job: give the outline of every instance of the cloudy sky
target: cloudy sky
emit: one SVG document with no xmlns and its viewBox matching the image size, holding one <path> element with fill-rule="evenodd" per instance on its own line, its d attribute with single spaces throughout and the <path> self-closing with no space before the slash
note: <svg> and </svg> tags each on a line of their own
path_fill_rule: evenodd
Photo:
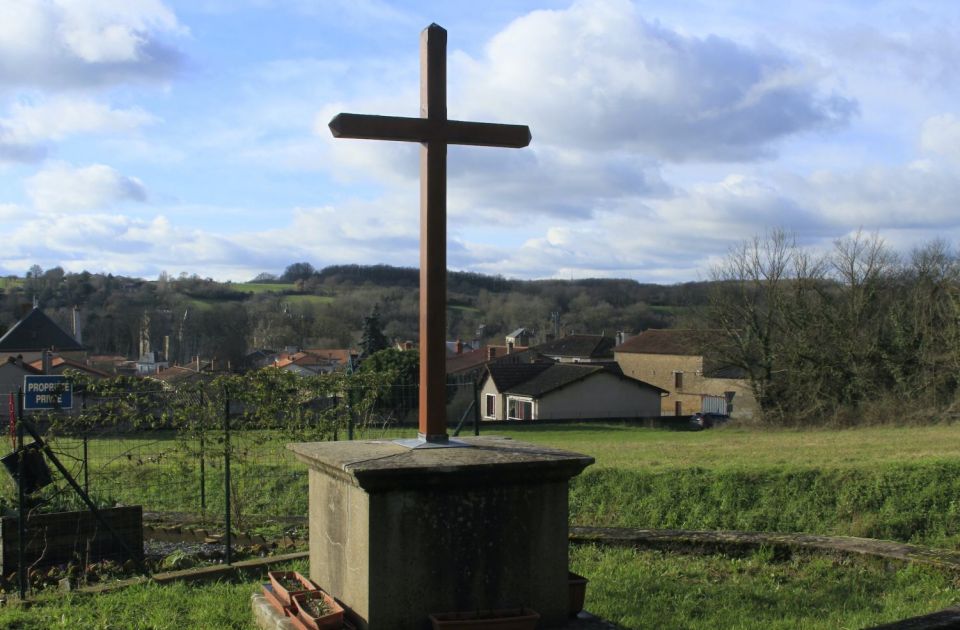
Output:
<svg viewBox="0 0 960 630">
<path fill-rule="evenodd" d="M 449 267 L 519 278 L 628 277 L 642 281 L 675 282 L 703 278 L 734 243 L 774 227 L 784 227 L 815 248 L 858 230 L 877 233 L 901 252 L 936 237 L 960 244 L 960 2 L 822 0 L 746 3 L 734 0 L 487 0 L 479 2 L 344 0 L 0 0 L 0 273 L 22 275 L 32 264 L 155 278 L 161 270 L 239 281 L 298 262 L 416 265 L 418 260 L 418 146 L 409 144 L 332 139 L 326 125 L 340 111 L 415 116 L 419 113 L 419 30 L 434 21 L 449 30 L 449 113 L 452 118 L 528 124 L 534 137 L 528 150 L 451 147 L 449 154 Z"/>
</svg>

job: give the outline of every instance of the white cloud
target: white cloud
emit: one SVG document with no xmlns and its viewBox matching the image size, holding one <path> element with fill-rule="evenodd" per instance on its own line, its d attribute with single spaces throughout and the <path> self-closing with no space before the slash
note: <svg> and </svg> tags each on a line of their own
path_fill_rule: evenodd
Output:
<svg viewBox="0 0 960 630">
<path fill-rule="evenodd" d="M 0 84 L 51 87 L 69 87 L 109 84 L 132 79 L 168 77 L 179 63 L 180 54 L 164 39 L 184 35 L 187 30 L 179 24 L 174 13 L 161 0 L 126 0 L 120 3 L 109 0 L 17 0 L 0 3 Z"/>
<path fill-rule="evenodd" d="M 0 124 L 8 128 L 16 139 L 26 142 L 34 142 L 52 140 L 60 140 L 68 136 L 80 133 L 106 132 L 111 133 L 132 131 L 144 125 L 155 122 L 156 118 L 139 108 L 115 109 L 106 104 L 87 99 L 79 99 L 60 97 L 38 104 L 16 103 L 11 106 L 9 116 L 0 120 Z"/>
<path fill-rule="evenodd" d="M 146 124 L 155 122 L 155 118 L 139 108 L 121 109 L 112 108 L 108 105 L 87 99 L 58 97 L 38 103 L 18 102 L 10 106 L 8 115 L 0 119 L 0 162 L 31 162 L 40 160 L 47 154 L 47 142 L 62 140 L 70 136 L 83 133 L 99 133 L 122 134 L 131 132 Z"/>
<path fill-rule="evenodd" d="M 943 114 L 928 118 L 924 123 L 921 130 L 921 146 L 924 151 L 943 156 L 960 163 L 960 118 L 953 114 Z"/>
<path fill-rule="evenodd" d="M 582 0 L 566 10 L 533 12 L 513 22 L 490 41 L 483 58 L 477 61 L 460 54 L 454 59 L 466 76 L 458 106 L 470 113 L 501 113 L 512 121 L 530 124 L 536 141 L 594 149 L 639 151 L 671 161 L 706 160 L 750 160 L 771 155 L 775 141 L 797 133 L 844 125 L 856 111 L 855 102 L 834 94 L 822 94 L 818 84 L 824 71 L 771 46 L 748 47 L 720 36 L 688 37 L 659 24 L 645 20 L 628 0 Z"/>
<path fill-rule="evenodd" d="M 11 222 L 23 216 L 24 210 L 15 204 L 0 203 L 0 220 L 5 221 L 9 221 Z"/>
<path fill-rule="evenodd" d="M 689 200 L 662 177 L 664 162 L 740 161 L 772 156 L 778 140 L 805 132 L 845 125 L 857 109 L 854 101 L 823 92 L 824 69 L 771 46 L 745 46 L 719 36 L 692 37 L 646 20 L 626 0 L 583 0 L 564 10 L 535 11 L 512 22 L 489 42 L 482 57 L 475 59 L 456 51 L 451 54 L 450 118 L 521 123 L 530 125 L 534 141 L 528 149 L 450 148 L 448 205 L 451 217 L 459 222 L 520 226 L 537 216 L 585 220 L 610 207 L 641 206 L 643 200 L 679 198 L 674 207 Z M 405 143 L 331 139 L 326 123 L 339 111 L 405 115 L 397 106 L 418 101 L 414 89 L 391 85 L 389 99 L 366 98 L 360 103 L 327 105 L 316 115 L 314 128 L 330 158 L 320 161 L 343 181 L 378 184 L 392 191 L 409 191 L 419 176 L 418 146 Z"/>
<path fill-rule="evenodd" d="M 919 162 L 911 164 L 891 167 L 879 166 L 862 169 L 848 174 L 828 172 L 817 173 L 799 183 L 792 195 L 802 204 L 816 209 L 827 223 L 850 230 L 861 226 L 871 229 L 931 228 L 938 226 L 947 229 L 960 227 L 960 179 L 956 170 L 929 162 Z"/>
<path fill-rule="evenodd" d="M 25 180 L 27 193 L 34 206 L 41 211 L 54 212 L 102 209 L 124 201 L 146 201 L 146 190 L 140 179 L 125 176 L 107 165 L 95 164 L 84 167 L 77 167 L 64 163 L 53 163 L 41 171 Z"/>
</svg>

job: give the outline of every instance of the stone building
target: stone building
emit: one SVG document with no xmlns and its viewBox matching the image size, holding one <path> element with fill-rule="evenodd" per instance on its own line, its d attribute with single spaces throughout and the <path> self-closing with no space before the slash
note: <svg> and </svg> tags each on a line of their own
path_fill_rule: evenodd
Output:
<svg viewBox="0 0 960 630">
<path fill-rule="evenodd" d="M 615 359 L 625 374 L 667 390 L 668 395 L 661 399 L 662 415 L 687 415 L 697 412 L 714 412 L 742 418 L 752 417 L 756 411 L 756 402 L 749 383 L 739 369 L 716 364 L 705 357 L 704 350 L 708 345 L 711 332 L 685 329 L 649 329 L 614 348 Z"/>
</svg>

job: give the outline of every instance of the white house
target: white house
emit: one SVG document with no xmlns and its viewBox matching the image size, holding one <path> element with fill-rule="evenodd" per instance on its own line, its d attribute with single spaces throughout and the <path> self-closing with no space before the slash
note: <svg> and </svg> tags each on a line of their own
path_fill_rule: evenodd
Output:
<svg viewBox="0 0 960 630">
<path fill-rule="evenodd" d="M 615 364 L 599 365 L 537 362 L 525 364 L 489 365 L 480 386 L 480 408 L 484 420 L 526 420 L 615 418 L 620 419 L 660 416 L 660 397 L 666 393 L 664 389 L 624 375 Z"/>
</svg>

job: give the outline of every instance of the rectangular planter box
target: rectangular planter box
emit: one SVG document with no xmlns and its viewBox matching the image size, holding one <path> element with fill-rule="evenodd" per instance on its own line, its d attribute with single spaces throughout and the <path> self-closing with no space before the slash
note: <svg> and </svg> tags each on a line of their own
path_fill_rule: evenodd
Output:
<svg viewBox="0 0 960 630">
<path fill-rule="evenodd" d="M 494 611 L 484 611 L 444 613 L 437 613 L 429 615 L 429 619 L 434 630 L 536 630 L 541 616 L 535 611 L 525 608 Z"/>
<path fill-rule="evenodd" d="M 126 560 L 123 548 L 89 511 L 64 512 L 29 515 L 27 519 L 25 562 L 29 567 L 43 555 L 43 560 L 38 566 L 49 566 L 77 560 L 91 562 L 103 559 Z M 136 556 L 138 562 L 143 560 L 143 530 L 141 506 L 126 506 L 98 510 Z M 0 570 L 4 576 L 17 570 L 18 546 L 18 517 L 1 517 L 0 522 Z"/>
</svg>

